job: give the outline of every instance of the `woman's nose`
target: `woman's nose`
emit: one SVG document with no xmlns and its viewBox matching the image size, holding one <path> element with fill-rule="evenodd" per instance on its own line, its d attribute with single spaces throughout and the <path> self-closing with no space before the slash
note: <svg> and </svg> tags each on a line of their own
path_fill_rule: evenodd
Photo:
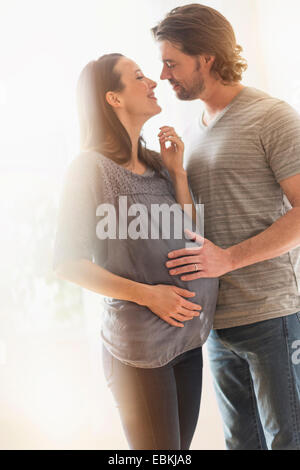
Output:
<svg viewBox="0 0 300 470">
<path fill-rule="evenodd" d="M 152 90 L 156 88 L 157 84 L 158 83 L 150 79 L 148 79 L 148 86 L 150 90 Z"/>
</svg>

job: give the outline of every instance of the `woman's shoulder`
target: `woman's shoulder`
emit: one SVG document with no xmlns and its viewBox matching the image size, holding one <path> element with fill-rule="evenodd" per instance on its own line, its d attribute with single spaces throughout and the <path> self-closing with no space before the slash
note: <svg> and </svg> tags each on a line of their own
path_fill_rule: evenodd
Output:
<svg viewBox="0 0 300 470">
<path fill-rule="evenodd" d="M 103 171 L 101 163 L 102 156 L 96 152 L 89 151 L 85 151 L 79 153 L 72 159 L 67 168 L 66 172 L 66 176 L 73 179 L 88 180 L 92 183 L 98 180 L 99 182 L 99 177 L 103 178 Z"/>
<path fill-rule="evenodd" d="M 99 162 L 103 158 L 102 155 L 97 152 L 91 151 L 82 151 L 77 154 L 73 159 L 70 164 L 70 168 L 78 169 L 78 171 L 83 170 L 89 170 L 94 169 L 99 166 Z"/>
<path fill-rule="evenodd" d="M 102 197 L 107 200 L 119 194 L 120 190 L 126 188 L 126 183 L 130 188 L 130 182 L 128 183 L 123 171 L 124 169 L 110 158 L 96 151 L 85 151 L 80 153 L 72 160 L 70 170 L 74 176 L 75 173 L 81 180 L 85 180 L 94 191 L 97 192 L 101 190 Z"/>
<path fill-rule="evenodd" d="M 78 180 L 98 192 L 100 187 L 104 197 L 107 199 L 121 194 L 147 193 L 156 193 L 168 187 L 170 192 L 174 195 L 174 190 L 172 186 L 172 181 L 169 173 L 164 164 L 162 157 L 158 154 L 154 155 L 160 162 L 160 171 L 155 170 L 153 174 L 149 175 L 151 178 L 144 177 L 133 173 L 120 165 L 111 159 L 98 152 L 92 151 L 85 151 L 79 153 L 71 162 L 69 166 L 69 178 L 73 181 Z"/>
<path fill-rule="evenodd" d="M 74 166 L 78 167 L 78 169 L 83 169 L 84 171 L 97 172 L 101 172 L 104 179 L 105 178 L 114 177 L 118 172 L 123 172 L 124 168 L 110 158 L 99 152 L 90 150 L 91 151 L 84 151 L 78 154 L 74 160 Z"/>
</svg>

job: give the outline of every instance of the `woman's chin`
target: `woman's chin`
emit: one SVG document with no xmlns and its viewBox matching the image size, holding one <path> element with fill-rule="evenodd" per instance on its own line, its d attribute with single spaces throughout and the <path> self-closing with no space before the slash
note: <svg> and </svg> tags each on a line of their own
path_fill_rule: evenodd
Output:
<svg viewBox="0 0 300 470">
<path fill-rule="evenodd" d="M 157 103 L 156 105 L 156 112 L 153 112 L 152 116 L 153 114 L 153 116 L 159 114 L 162 110 L 162 109 Z"/>
<path fill-rule="evenodd" d="M 145 117 L 145 122 L 150 119 L 156 115 L 159 115 L 157 114 L 161 113 L 162 109 L 159 105 L 157 105 L 150 111 L 152 112 L 147 113 L 147 115 Z"/>
</svg>

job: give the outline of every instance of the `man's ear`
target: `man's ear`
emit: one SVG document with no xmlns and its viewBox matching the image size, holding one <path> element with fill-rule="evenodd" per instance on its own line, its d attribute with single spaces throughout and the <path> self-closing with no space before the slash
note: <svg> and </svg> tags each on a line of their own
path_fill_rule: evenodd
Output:
<svg viewBox="0 0 300 470">
<path fill-rule="evenodd" d="M 106 101 L 113 107 L 116 108 L 120 107 L 121 103 L 116 93 L 111 91 L 108 91 L 105 96 Z"/>
<path fill-rule="evenodd" d="M 209 62 L 211 66 L 212 66 L 215 60 L 215 56 L 211 55 L 204 55 L 204 58 L 205 64 L 209 64 Z"/>
</svg>

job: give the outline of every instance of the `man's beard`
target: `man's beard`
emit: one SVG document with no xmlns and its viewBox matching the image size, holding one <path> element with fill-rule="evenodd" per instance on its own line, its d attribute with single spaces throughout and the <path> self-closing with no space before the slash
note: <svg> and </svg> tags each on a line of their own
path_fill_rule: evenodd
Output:
<svg viewBox="0 0 300 470">
<path fill-rule="evenodd" d="M 199 94 L 205 90 L 205 86 L 203 78 L 200 72 L 196 77 L 194 81 L 188 89 L 183 87 L 181 84 L 172 80 L 169 82 L 172 84 L 178 85 L 180 87 L 176 90 L 176 94 L 178 98 L 178 99 L 186 101 L 191 100 L 197 99 L 199 96 Z M 200 64 L 198 60 L 196 62 L 196 67 L 194 71 L 194 72 L 198 72 L 200 69 Z"/>
<path fill-rule="evenodd" d="M 191 100 L 197 99 L 198 98 L 200 93 L 205 89 L 205 87 L 203 79 L 201 79 L 196 82 L 192 84 L 192 86 L 188 89 L 184 88 L 181 84 L 179 87 L 176 91 L 176 92 L 178 99 L 186 101 Z"/>
</svg>

